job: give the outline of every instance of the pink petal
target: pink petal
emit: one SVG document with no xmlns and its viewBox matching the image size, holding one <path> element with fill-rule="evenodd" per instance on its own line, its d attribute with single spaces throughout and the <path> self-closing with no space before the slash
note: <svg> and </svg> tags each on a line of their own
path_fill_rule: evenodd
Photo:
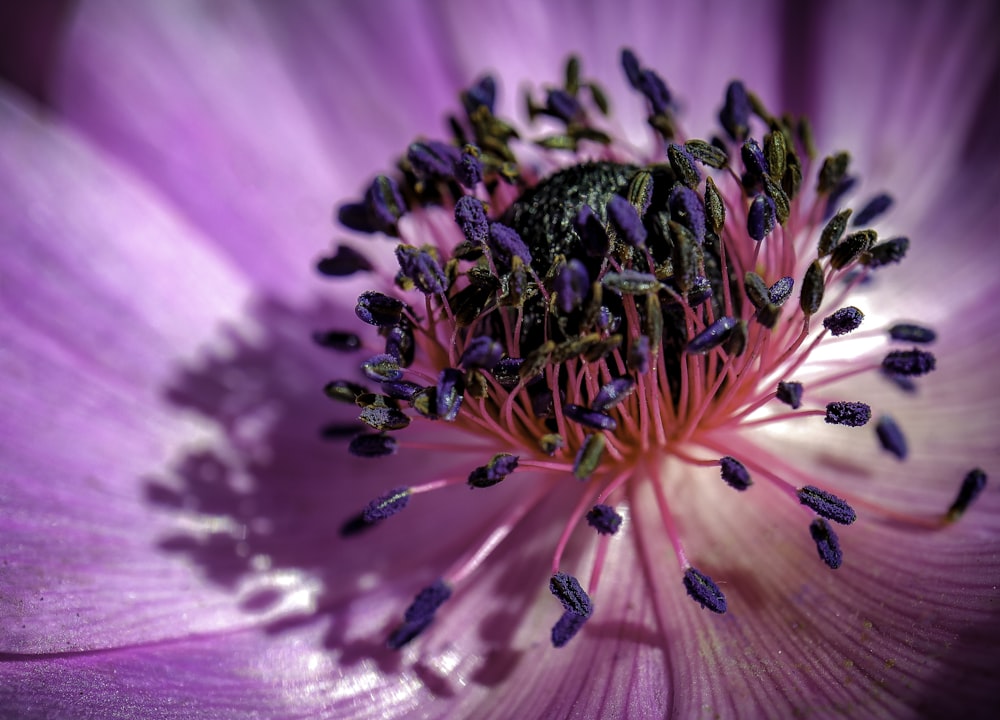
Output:
<svg viewBox="0 0 1000 720">
<path fill-rule="evenodd" d="M 83 4 L 69 33 L 54 101 L 60 113 L 91 141 L 148 180 L 261 288 L 300 298 L 310 290 L 308 262 L 328 243 L 332 205 L 360 191 L 372 173 L 390 160 L 389 148 L 401 148 L 421 129 L 440 128 L 443 98 L 421 81 L 427 77 L 449 80 L 447 69 L 413 62 L 390 71 L 369 59 L 382 55 L 372 51 L 422 36 L 411 11 L 384 11 L 377 3 L 328 5 L 325 9 L 301 7 L 290 15 L 265 6 L 263 13 L 244 3 L 195 2 L 152 4 L 99 2 Z"/>
</svg>

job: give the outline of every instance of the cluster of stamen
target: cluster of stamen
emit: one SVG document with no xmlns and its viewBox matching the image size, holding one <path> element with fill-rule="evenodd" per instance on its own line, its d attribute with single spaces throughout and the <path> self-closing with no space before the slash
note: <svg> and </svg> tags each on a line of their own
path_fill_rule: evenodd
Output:
<svg viewBox="0 0 1000 720">
<path fill-rule="evenodd" d="M 722 481 L 739 493 L 753 489 L 752 474 L 774 485 L 803 507 L 820 561 L 836 570 L 844 559 L 832 524 L 851 525 L 857 504 L 811 484 L 803 473 L 737 439 L 757 428 L 791 420 L 860 427 L 869 423 L 873 410 L 863 401 L 819 398 L 825 385 L 875 371 L 904 383 L 935 368 L 935 356 L 917 346 L 935 341 L 932 329 L 904 322 L 887 327 L 886 340 L 911 343 L 876 360 L 861 358 L 812 375 L 809 384 L 794 378 L 818 346 L 857 330 L 865 316 L 845 298 L 877 269 L 901 261 L 910 243 L 906 238 L 881 239 L 869 226 L 892 206 L 891 196 L 877 195 L 855 214 L 840 203 L 855 182 L 846 152 L 816 162 L 807 123 L 773 115 L 739 82 L 730 83 L 718 118 L 724 133 L 706 140 L 685 137 L 665 82 L 627 50 L 621 56 L 626 79 L 645 99 L 654 147 L 643 154 L 613 139 L 600 125 L 609 108 L 602 89 L 581 77 L 578 62 L 570 60 L 562 87 L 548 89 L 542 102 L 528 97 L 529 115 L 549 117 L 561 130 L 526 144 L 512 125 L 494 116 L 496 84 L 487 76 L 461 95 L 465 116 L 451 119 L 451 142 L 423 140 L 411 144 L 396 173 L 375 178 L 360 201 L 340 207 L 339 220 L 349 229 L 395 237 L 398 272 L 358 298 L 356 317 L 379 330 L 382 346 L 342 328 L 317 334 L 317 342 L 342 352 L 370 351 L 359 367 L 368 383 L 337 379 L 325 388 L 329 397 L 357 405 L 364 430 L 353 435 L 348 448 L 357 456 L 376 459 L 407 449 L 462 450 L 462 442 L 407 443 L 401 431 L 416 423 L 444 423 L 490 441 L 497 451 L 466 475 L 390 489 L 345 523 L 344 535 L 375 527 L 408 506 L 413 496 L 462 485 L 483 491 L 525 471 L 546 475 L 502 521 L 507 533 L 557 482 L 579 483 L 579 497 L 554 551 L 550 588 L 565 610 L 552 629 L 552 643 L 559 648 L 576 634 L 595 610 L 587 591 L 560 567 L 569 539 L 584 518 L 601 542 L 588 589 L 596 591 L 606 544 L 623 523 L 615 507 L 637 482 L 650 482 L 689 597 L 713 613 L 727 612 L 726 597 L 713 580 L 689 562 L 663 488 L 650 468 L 657 458 L 674 457 L 697 468 L 717 467 Z M 470 577 L 499 538 L 495 533 L 417 596 L 388 644 L 400 648 L 424 630 L 455 587 Z M 333 277 L 379 272 L 363 252 L 343 244 L 317 268 Z M 973 469 L 947 514 L 914 522 L 932 526 L 958 518 L 982 489 L 986 475 Z M 909 452 L 903 431 L 890 415 L 879 417 L 875 433 L 884 450 L 903 461 Z M 821 329 L 810 338 L 813 317 L 825 308 Z M 337 437 L 354 431 L 336 425 L 326 433 Z M 815 191 L 804 184 L 817 164 Z M 865 508 L 891 516 L 892 511 L 866 503 Z M 519 150 L 533 159 L 519 163 Z"/>
</svg>

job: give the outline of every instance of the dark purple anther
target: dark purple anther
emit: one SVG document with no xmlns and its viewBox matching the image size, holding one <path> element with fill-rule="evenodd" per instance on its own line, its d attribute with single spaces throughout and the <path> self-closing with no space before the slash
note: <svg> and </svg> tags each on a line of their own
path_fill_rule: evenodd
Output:
<svg viewBox="0 0 1000 720">
<path fill-rule="evenodd" d="M 803 383 L 791 381 L 790 382 L 782 381 L 778 385 L 776 393 L 777 399 L 795 409 L 800 408 L 803 392 Z"/>
<path fill-rule="evenodd" d="M 407 158 L 417 176 L 421 178 L 435 178 L 450 179 L 454 177 L 456 163 L 460 160 L 461 154 L 457 148 L 438 141 L 412 143 L 407 150 Z"/>
<path fill-rule="evenodd" d="M 409 487 L 400 487 L 389 491 L 369 503 L 362 514 L 364 521 L 370 524 L 389 518 L 404 509 L 408 504 L 411 494 Z"/>
<path fill-rule="evenodd" d="M 871 409 L 869 405 L 859 402 L 838 401 L 829 403 L 826 407 L 825 423 L 854 427 L 860 427 L 866 425 L 871 418 Z"/>
<path fill-rule="evenodd" d="M 460 365 L 466 369 L 479 368 L 491 370 L 500 362 L 504 349 L 502 343 L 487 336 L 479 336 L 469 341 L 460 359 Z"/>
<path fill-rule="evenodd" d="M 386 353 L 374 356 L 362 363 L 361 368 L 364 373 L 368 378 L 381 382 L 398 380 L 402 377 L 403 372 L 398 363 L 399 359 L 393 354 Z"/>
<path fill-rule="evenodd" d="M 927 327 L 914 324 L 904 323 L 897 323 L 889 328 L 889 335 L 893 340 L 923 344 L 928 344 L 934 342 L 937 336 L 934 330 Z"/>
<path fill-rule="evenodd" d="M 550 115 L 555 117 L 567 123 L 569 123 L 578 118 L 582 113 L 582 109 L 579 103 L 574 97 L 564 90 L 560 89 L 548 90 L 546 97 L 546 112 Z"/>
<path fill-rule="evenodd" d="M 485 107 L 492 116 L 494 112 L 496 93 L 496 83 L 494 78 L 489 75 L 485 75 L 477 80 L 470 88 L 463 93 L 462 97 L 463 103 L 467 113 L 471 115 L 480 107 Z"/>
<path fill-rule="evenodd" d="M 671 191 L 668 200 L 671 218 L 690 230 L 696 241 L 700 244 L 704 243 L 706 232 L 706 220 L 705 209 L 701 199 L 695 191 L 685 185 L 676 185 Z"/>
<path fill-rule="evenodd" d="M 741 156 L 748 176 L 753 180 L 755 184 L 763 181 L 764 176 L 768 175 L 768 165 L 764 153 L 755 139 L 751 138 L 745 141 L 741 147 Z"/>
<path fill-rule="evenodd" d="M 667 149 L 668 160 L 673 171 L 678 180 L 686 186 L 693 189 L 698 187 L 701 180 L 701 175 L 696 165 L 694 156 L 686 147 L 672 142 Z"/>
<path fill-rule="evenodd" d="M 690 307 L 694 308 L 699 306 L 713 296 L 714 292 L 710 280 L 704 276 L 696 276 L 686 296 Z"/>
<path fill-rule="evenodd" d="M 315 332 L 312 337 L 317 344 L 323 347 L 343 352 L 354 351 L 360 348 L 362 344 L 360 337 L 353 333 L 330 330 L 330 331 Z"/>
<path fill-rule="evenodd" d="M 624 48 L 621 53 L 621 63 L 627 78 L 632 87 L 638 89 L 640 80 L 641 70 L 641 66 L 637 57 L 632 50 L 628 48 Z"/>
<path fill-rule="evenodd" d="M 372 227 L 376 230 L 395 235 L 396 229 L 396 223 L 405 212 L 405 205 L 397 184 L 392 178 L 385 176 L 377 176 L 366 193 L 365 199 Z"/>
<path fill-rule="evenodd" d="M 428 251 L 404 244 L 396 246 L 395 254 L 400 268 L 400 274 L 414 283 L 417 288 L 426 295 L 443 293 L 448 287 L 448 280 L 437 261 Z"/>
<path fill-rule="evenodd" d="M 812 521 L 809 529 L 812 537 L 815 542 L 820 559 L 833 570 L 841 567 L 843 556 L 836 533 L 825 519 L 817 518 Z"/>
<path fill-rule="evenodd" d="M 569 419 L 584 426 L 599 430 L 603 430 L 614 432 L 617 428 L 617 422 L 611 417 L 602 412 L 597 411 L 578 405 L 570 403 L 563 407 L 564 415 Z"/>
<path fill-rule="evenodd" d="M 871 268 L 878 268 L 890 264 L 900 262 L 905 256 L 908 250 L 910 242 L 909 238 L 905 237 L 896 237 L 877 244 L 870 248 L 868 257 L 866 263 Z"/>
<path fill-rule="evenodd" d="M 566 573 L 559 572 L 554 574 L 550 580 L 550 590 L 562 604 L 566 611 L 585 618 L 590 616 L 593 608 L 590 598 L 580 585 L 576 578 Z"/>
<path fill-rule="evenodd" d="M 831 191 L 828 197 L 823 220 L 828 220 L 837 210 L 840 204 L 841 199 L 851 191 L 857 183 L 857 178 L 852 176 L 844 176 Z"/>
<path fill-rule="evenodd" d="M 402 321 L 385 332 L 385 354 L 393 356 L 401 367 L 409 367 L 414 361 L 416 347 L 412 327 L 407 321 Z"/>
<path fill-rule="evenodd" d="M 626 377 L 620 377 L 613 380 L 601 387 L 597 395 L 592 402 L 592 408 L 597 411 L 605 411 L 617 405 L 623 401 L 634 391 L 635 385 L 634 381 Z"/>
<path fill-rule="evenodd" d="M 732 317 L 724 316 L 715 321 L 688 343 L 686 352 L 694 354 L 704 354 L 721 345 L 727 338 L 733 329 L 737 325 L 737 321 Z"/>
<path fill-rule="evenodd" d="M 632 247 L 642 247 L 646 241 L 647 233 L 635 208 L 630 202 L 620 195 L 612 195 L 607 204 L 607 213 L 609 222 L 614 229 L 620 241 Z"/>
<path fill-rule="evenodd" d="M 469 189 L 473 188 L 483 179 L 483 171 L 482 164 L 477 154 L 467 149 L 462 152 L 460 159 L 455 165 L 455 175 L 460 184 Z"/>
<path fill-rule="evenodd" d="M 753 483 L 749 473 L 744 465 L 733 457 L 725 456 L 720 459 L 721 477 L 727 484 L 737 490 L 742 491 L 746 490 Z"/>
<path fill-rule="evenodd" d="M 947 512 L 948 521 L 954 521 L 960 518 L 972 503 L 981 493 L 985 489 L 987 482 L 987 475 L 982 469 L 974 468 L 964 478 L 957 497 Z"/>
<path fill-rule="evenodd" d="M 494 379 L 504 388 L 509 390 L 517 386 L 520 381 L 520 370 L 524 363 L 524 358 L 502 358 L 493 370 Z"/>
<path fill-rule="evenodd" d="M 908 450 L 906 439 L 901 429 L 892 417 L 886 415 L 879 418 L 875 429 L 877 436 L 882 447 L 900 460 L 904 460 L 907 456 Z"/>
<path fill-rule="evenodd" d="M 484 244 L 488 241 L 489 233 L 489 225 L 485 210 L 482 202 L 471 196 L 462 196 L 455 204 L 455 219 L 467 240 L 471 243 L 479 245 Z"/>
<path fill-rule="evenodd" d="M 704 608 L 716 613 L 723 614 L 727 609 L 727 603 L 723 593 L 710 577 L 691 566 L 685 570 L 683 582 L 688 594 Z"/>
<path fill-rule="evenodd" d="M 612 535 L 617 533 L 622 523 L 622 517 L 610 506 L 603 504 L 597 504 L 587 513 L 586 517 L 587 523 L 600 534 L 605 535 Z"/>
<path fill-rule="evenodd" d="M 352 275 L 358 272 L 366 272 L 372 270 L 373 266 L 367 258 L 361 253 L 349 246 L 341 245 L 333 256 L 320 259 L 317 263 L 316 268 L 321 274 L 332 277 L 344 277 Z"/>
<path fill-rule="evenodd" d="M 751 111 L 751 105 L 744 84 L 739 81 L 732 81 L 727 87 L 724 104 L 719 114 L 720 123 L 734 142 L 742 142 L 748 134 Z"/>
<path fill-rule="evenodd" d="M 857 226 L 867 225 L 887 211 L 893 205 L 893 200 L 891 196 L 883 193 L 875 196 L 859 211 L 853 217 L 852 225 Z"/>
<path fill-rule="evenodd" d="M 574 221 L 574 227 L 582 241 L 584 250 L 589 257 L 603 257 L 609 249 L 609 239 L 605 227 L 589 205 L 584 205 L 578 213 Z"/>
<path fill-rule="evenodd" d="M 410 418 L 405 413 L 397 408 L 384 405 L 384 399 L 380 398 L 379 402 L 367 405 L 363 408 L 359 418 L 373 429 L 381 431 L 402 430 L 410 424 Z"/>
<path fill-rule="evenodd" d="M 836 311 L 831 315 L 824 319 L 823 324 L 826 329 L 834 336 L 841 336 L 851 332 L 859 327 L 864 317 L 864 315 L 861 310 L 853 306 L 847 306 Z"/>
<path fill-rule="evenodd" d="M 790 295 L 794 286 L 794 282 L 793 278 L 789 276 L 785 276 L 776 281 L 768 290 L 769 299 L 772 304 L 779 307 L 786 302 Z"/>
<path fill-rule="evenodd" d="M 421 391 L 425 388 L 415 383 L 407 381 L 400 380 L 398 381 L 381 382 L 381 390 L 389 397 L 394 399 L 410 401 Z"/>
<path fill-rule="evenodd" d="M 349 445 L 349 452 L 353 455 L 365 458 L 376 458 L 394 455 L 398 448 L 397 441 L 391 436 L 381 433 L 369 433 L 359 435 L 352 439 Z"/>
<path fill-rule="evenodd" d="M 429 626 L 433 620 L 437 609 L 451 597 L 452 590 L 442 579 L 421 591 L 407 609 L 404 615 L 404 623 L 392 633 L 387 643 L 388 647 L 392 649 L 399 649 L 415 638 Z"/>
<path fill-rule="evenodd" d="M 753 199 L 748 212 L 747 227 L 749 235 L 756 241 L 760 242 L 773 231 L 776 223 L 776 207 L 773 200 L 768 195 L 760 194 Z"/>
<path fill-rule="evenodd" d="M 856 513 L 846 501 L 830 493 L 813 486 L 806 486 L 796 491 L 801 502 L 822 517 L 844 525 L 848 525 L 856 521 Z"/>
<path fill-rule="evenodd" d="M 530 265 L 532 257 L 527 247 L 517 232 L 513 229 L 500 223 L 491 223 L 489 232 L 490 246 L 494 253 L 508 262 L 515 256 L 520 258 L 526 265 Z"/>
<path fill-rule="evenodd" d="M 502 453 L 494 456 L 488 463 L 473 470 L 468 477 L 468 484 L 475 488 L 486 488 L 497 484 L 503 480 L 517 468 L 519 457 L 508 453 Z"/>
<path fill-rule="evenodd" d="M 649 69 L 642 69 L 635 87 L 647 98 L 655 114 L 663 114 L 668 110 L 671 98 L 670 93 L 665 83 L 657 73 Z"/>
<path fill-rule="evenodd" d="M 454 421 L 457 417 L 463 401 L 464 387 L 464 374 L 459 370 L 452 368 L 446 368 L 440 372 L 436 390 L 436 413 L 439 418 L 449 422 Z"/>
<path fill-rule="evenodd" d="M 572 258 L 565 265 L 555 279 L 553 287 L 557 295 L 556 301 L 560 310 L 566 314 L 581 306 L 590 289 L 590 279 L 586 266 L 578 259 Z"/>
<path fill-rule="evenodd" d="M 566 610 L 551 630 L 551 640 L 554 647 L 559 648 L 564 646 L 576 635 L 586 622 L 588 618 Z"/>
<path fill-rule="evenodd" d="M 933 354 L 915 348 L 910 350 L 892 351 L 883 359 L 882 367 L 886 372 L 896 375 L 910 377 L 924 375 L 934 370 L 936 366 L 936 360 Z"/>
<path fill-rule="evenodd" d="M 379 327 L 390 327 L 400 322 L 405 304 L 399 300 L 375 291 L 366 291 L 359 296 L 355 310 L 356 316 L 365 323 Z"/>
<path fill-rule="evenodd" d="M 641 335 L 630 344 L 627 359 L 627 363 L 630 370 L 639 374 L 644 374 L 648 373 L 650 368 L 651 350 L 649 337 L 645 335 Z"/>
</svg>

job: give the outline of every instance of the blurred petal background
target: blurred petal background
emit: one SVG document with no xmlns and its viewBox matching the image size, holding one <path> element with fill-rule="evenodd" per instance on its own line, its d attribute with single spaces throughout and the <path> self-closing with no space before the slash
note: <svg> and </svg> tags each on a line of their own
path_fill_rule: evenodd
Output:
<svg viewBox="0 0 1000 720">
<path fill-rule="evenodd" d="M 871 522 L 850 536 L 847 565 L 834 577 L 815 569 L 814 549 L 779 529 L 793 510 L 775 503 L 752 515 L 740 503 L 679 494 L 688 531 L 727 572 L 728 590 L 743 608 L 721 620 L 676 602 L 678 582 L 653 572 L 670 551 L 656 533 L 612 544 L 600 617 L 565 651 L 549 648 L 545 566 L 560 497 L 533 513 L 429 634 L 400 654 L 382 644 L 408 601 L 459 548 L 476 542 L 500 511 L 455 495 L 395 519 L 393 529 L 346 545 L 336 532 L 344 517 L 413 469 L 410 458 L 364 463 L 316 435 L 336 413 L 320 395 L 323 382 L 353 372 L 357 359 L 318 350 L 309 335 L 350 311 L 364 282 L 322 283 L 311 264 L 341 233 L 331 226 L 331 207 L 358 192 L 418 135 L 440 136 L 460 90 L 486 69 L 498 73 L 502 114 L 519 118 L 521 86 L 557 81 L 567 52 L 581 53 L 585 69 L 610 89 L 623 134 L 643 137 L 641 107 L 623 91 L 617 52 L 629 44 L 680 96 L 687 126 L 708 134 L 727 80 L 738 75 L 772 107 L 810 114 L 821 152 L 850 148 L 869 193 L 888 188 L 900 207 L 891 221 L 916 242 L 896 284 L 872 289 L 872 304 L 939 327 L 941 370 L 907 406 L 915 455 L 904 467 L 872 454 L 874 484 L 845 471 L 845 484 L 909 512 L 946 507 L 967 468 L 998 469 L 997 289 L 1000 170 L 995 123 L 998 100 L 997 4 L 990 2 L 487 3 L 378 1 L 321 3 L 153 2 L 7 3 L 0 13 L 0 238 L 0 368 L 3 374 L 0 416 L 0 711 L 16 718 L 361 717 L 993 717 L 999 641 L 1000 499 L 991 490 L 960 524 L 939 534 L 920 533 Z M 826 448 L 804 436 L 794 445 L 806 466 Z M 517 488 L 501 486 L 497 505 L 517 500 Z M 757 548 L 761 556 L 732 558 L 738 548 Z M 887 393 L 873 382 L 865 398 Z"/>
</svg>

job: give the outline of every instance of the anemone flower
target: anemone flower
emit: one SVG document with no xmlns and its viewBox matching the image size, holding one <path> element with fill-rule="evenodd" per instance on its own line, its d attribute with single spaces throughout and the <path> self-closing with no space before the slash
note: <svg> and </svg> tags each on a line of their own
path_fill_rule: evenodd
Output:
<svg viewBox="0 0 1000 720">
<path fill-rule="evenodd" d="M 60 26 L 40 104 L 12 83 L 0 88 L 3 447 L 0 457 L 0 715 L 19 718 L 364 717 L 991 717 L 996 707 L 1000 501 L 984 484 L 997 467 L 997 214 L 996 9 L 993 3 L 635 3 L 570 2 L 80 3 Z"/>
</svg>

